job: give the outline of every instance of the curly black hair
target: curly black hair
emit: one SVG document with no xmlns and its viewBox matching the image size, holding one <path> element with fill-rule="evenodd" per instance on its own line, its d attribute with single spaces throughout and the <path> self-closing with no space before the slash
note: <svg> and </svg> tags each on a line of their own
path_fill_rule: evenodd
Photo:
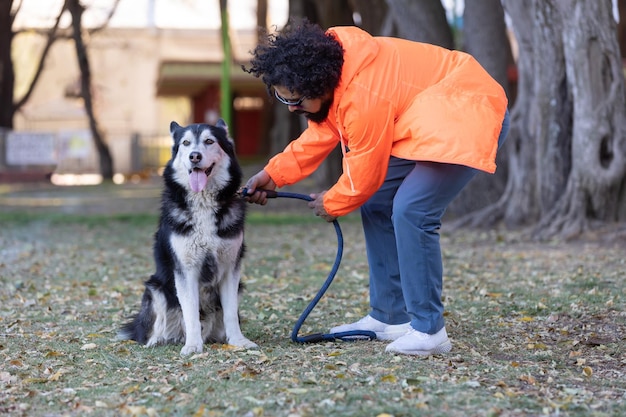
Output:
<svg viewBox="0 0 626 417">
<path fill-rule="evenodd" d="M 339 82 L 344 59 L 342 46 L 333 35 L 325 32 L 321 27 L 304 19 L 299 22 L 290 21 L 280 33 L 268 35 L 268 42 L 259 44 L 252 52 L 251 68 L 242 67 L 244 71 L 262 79 L 271 95 L 271 86 L 277 85 L 287 88 L 291 93 L 296 92 L 310 98 L 318 98 L 335 89 Z"/>
</svg>

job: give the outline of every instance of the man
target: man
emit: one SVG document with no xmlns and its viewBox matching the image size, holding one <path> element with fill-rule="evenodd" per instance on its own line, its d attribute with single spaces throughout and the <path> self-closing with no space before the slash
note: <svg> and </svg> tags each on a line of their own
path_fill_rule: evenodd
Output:
<svg viewBox="0 0 626 417">
<path fill-rule="evenodd" d="M 293 112 L 303 114 L 309 121 L 307 129 L 247 182 L 250 203 L 267 204 L 267 194 L 256 189 L 272 190 L 299 181 L 312 173 L 339 143 L 343 154 L 343 174 L 329 190 L 310 196 L 315 199 L 309 205 L 317 215 L 329 222 L 360 207 L 370 273 L 370 314 L 357 322 L 334 327 L 330 333 L 352 330 L 373 330 L 379 339 L 392 341 L 385 349 L 389 352 L 417 355 L 445 353 L 452 349 L 444 323 L 441 295 L 443 271 L 438 232 L 445 209 L 478 171 L 495 172 L 496 151 L 505 139 L 508 128 L 507 98 L 501 86 L 468 54 L 401 39 L 374 37 L 355 27 L 336 27 L 324 32 L 321 27 L 305 22 L 289 24 L 280 34 L 270 36 L 267 43 L 257 46 L 248 72 L 262 79 L 270 93 Z"/>
</svg>

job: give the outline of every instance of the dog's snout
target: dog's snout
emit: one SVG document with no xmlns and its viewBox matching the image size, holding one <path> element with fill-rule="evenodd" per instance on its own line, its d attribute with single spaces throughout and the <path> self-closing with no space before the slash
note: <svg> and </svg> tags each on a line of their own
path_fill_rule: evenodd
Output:
<svg viewBox="0 0 626 417">
<path fill-rule="evenodd" d="M 189 156 L 190 161 L 193 163 L 197 163 L 201 161 L 202 159 L 202 154 L 199 152 L 191 152 Z"/>
</svg>

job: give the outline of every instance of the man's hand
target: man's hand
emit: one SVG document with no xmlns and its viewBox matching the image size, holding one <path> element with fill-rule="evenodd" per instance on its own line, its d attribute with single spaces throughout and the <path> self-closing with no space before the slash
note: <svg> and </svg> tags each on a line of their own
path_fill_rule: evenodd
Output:
<svg viewBox="0 0 626 417">
<path fill-rule="evenodd" d="M 337 218 L 329 214 L 326 211 L 323 204 L 323 198 L 326 193 L 326 190 L 318 194 L 310 194 L 310 197 L 314 199 L 308 203 L 309 208 L 313 209 L 316 216 L 321 217 L 328 222 L 332 222 Z"/>
<path fill-rule="evenodd" d="M 248 180 L 245 186 L 247 189 L 247 195 L 244 196 L 248 202 L 263 205 L 267 204 L 267 193 L 256 189 L 275 190 L 277 186 L 266 171 L 262 170 Z"/>
</svg>

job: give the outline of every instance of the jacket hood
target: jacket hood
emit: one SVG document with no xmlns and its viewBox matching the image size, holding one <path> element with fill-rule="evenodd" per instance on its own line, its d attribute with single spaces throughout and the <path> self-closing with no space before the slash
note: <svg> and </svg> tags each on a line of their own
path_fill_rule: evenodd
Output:
<svg viewBox="0 0 626 417">
<path fill-rule="evenodd" d="M 372 62 L 378 53 L 379 47 L 374 38 L 368 33 L 359 28 L 353 27 L 332 27 L 327 32 L 333 34 L 343 47 L 344 51 L 344 62 L 340 82 L 335 93 L 335 99 L 339 99 L 356 74 L 363 68 Z"/>
</svg>

